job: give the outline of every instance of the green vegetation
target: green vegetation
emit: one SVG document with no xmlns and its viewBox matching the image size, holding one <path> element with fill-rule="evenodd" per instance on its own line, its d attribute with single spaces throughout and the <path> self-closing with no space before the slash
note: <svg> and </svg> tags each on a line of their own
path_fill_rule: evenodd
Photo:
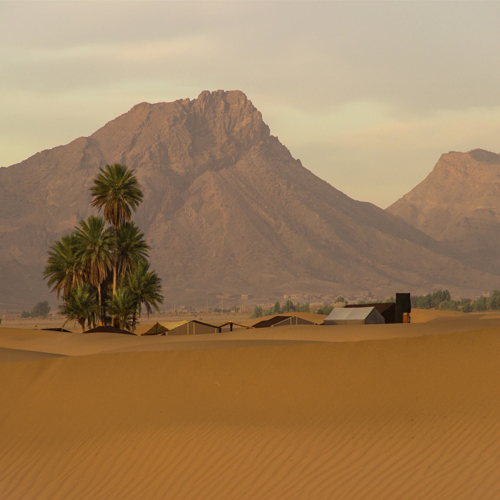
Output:
<svg viewBox="0 0 500 500">
<path fill-rule="evenodd" d="M 253 318 L 259 318 L 263 316 L 263 310 L 261 306 L 255 306 L 254 311 L 252 315 Z"/>
<path fill-rule="evenodd" d="M 60 311 L 67 319 L 63 326 L 70 320 L 74 320 L 78 322 L 82 328 L 82 332 L 85 331 L 85 325 L 87 322 L 89 328 L 95 326 L 99 313 L 99 305 L 95 288 L 93 289 L 89 283 L 77 284 L 76 287 L 72 288 L 64 298 L 63 306 L 60 306 Z"/>
<path fill-rule="evenodd" d="M 484 297 L 480 297 L 473 301 L 469 298 L 465 298 L 457 300 L 452 300 L 448 290 L 439 290 L 431 294 L 419 296 L 413 295 L 411 299 L 412 308 L 424 309 L 428 309 L 432 308 L 442 310 L 469 312 L 477 311 L 500 310 L 500 291 L 496 290 L 492 292 L 489 298 Z"/>
<path fill-rule="evenodd" d="M 319 307 L 316 312 L 319 314 L 325 315 L 329 315 L 332 311 L 334 308 L 335 307 L 331 304 L 324 304 L 324 305 Z M 338 300 L 337 298 L 337 302 L 342 302 Z"/>
<path fill-rule="evenodd" d="M 255 306 L 252 316 L 254 318 L 259 318 L 265 316 L 276 314 L 284 314 L 292 312 L 314 312 L 327 315 L 333 310 L 334 306 L 329 304 L 322 305 L 316 310 L 310 307 L 310 303 L 307 302 L 303 304 L 299 303 L 294 304 L 291 300 L 287 300 L 282 306 L 278 301 L 271 307 L 267 309 L 263 309 L 262 306 Z M 341 301 L 337 299 L 338 302 L 346 302 L 343 300 Z"/>
<path fill-rule="evenodd" d="M 148 260 L 149 246 L 140 230 L 131 220 L 132 214 L 137 209 L 143 198 L 139 183 L 131 170 L 119 163 L 102 168 L 91 189 L 93 197 L 92 206 L 104 211 L 104 217 L 91 216 L 86 220 L 82 220 L 71 234 L 64 236 L 50 247 L 48 261 L 43 275 L 54 292 L 64 300 L 60 310 L 69 319 L 77 320 L 84 331 L 85 325 L 110 324 L 131 330 L 135 328 L 144 306 L 149 317 L 153 310 L 159 311 L 158 304 L 162 304 L 161 281 L 154 270 L 150 270 Z"/>
<path fill-rule="evenodd" d="M 153 309 L 158 310 L 158 304 L 162 304 L 163 298 L 161 291 L 161 280 L 154 271 L 150 271 L 150 266 L 147 261 L 139 263 L 136 269 L 128 273 L 121 274 L 123 277 L 124 289 L 129 292 L 135 305 L 137 305 L 132 314 L 132 327 L 134 330 L 138 319 L 142 314 L 142 304 L 145 308 L 148 316 L 153 313 Z"/>
<path fill-rule="evenodd" d="M 31 312 L 25 311 L 21 312 L 21 318 L 38 318 L 36 317 L 46 318 L 52 308 L 49 305 L 47 300 L 43 301 L 39 301 L 33 308 Z"/>
<path fill-rule="evenodd" d="M 292 312 L 309 312 L 311 311 L 309 303 L 301 304 L 300 303 L 294 304 L 291 300 L 287 300 L 282 307 L 279 302 L 276 302 L 273 307 L 270 308 L 263 311 L 261 315 L 266 316 L 276 314 L 280 314 Z M 253 317 L 259 317 L 258 315 Z M 255 315 L 255 308 L 254 313 Z"/>
<path fill-rule="evenodd" d="M 136 211 L 143 199 L 143 195 L 138 182 L 132 171 L 125 166 L 118 164 L 106 165 L 106 170 L 100 169 L 101 172 L 94 181 L 94 185 L 91 189 L 91 193 L 93 197 L 92 206 L 98 208 L 99 211 L 103 210 L 104 218 L 113 226 L 115 239 L 120 240 L 119 230 L 126 222 L 130 222 L 132 217 L 132 211 Z M 116 294 L 117 285 L 118 259 L 119 254 L 118 241 L 116 243 L 113 262 L 113 295 Z"/>
</svg>

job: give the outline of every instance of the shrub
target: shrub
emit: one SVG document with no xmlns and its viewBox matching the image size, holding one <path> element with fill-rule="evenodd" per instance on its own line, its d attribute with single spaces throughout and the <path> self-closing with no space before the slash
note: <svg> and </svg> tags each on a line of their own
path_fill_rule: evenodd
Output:
<svg viewBox="0 0 500 500">
<path fill-rule="evenodd" d="M 296 309 L 297 312 L 310 312 L 310 304 L 311 303 L 307 302 L 304 304 L 297 304 Z"/>
<path fill-rule="evenodd" d="M 31 317 L 35 318 L 36 317 L 40 317 L 45 318 L 48 314 L 50 312 L 51 308 L 49 305 L 47 300 L 43 301 L 39 301 L 34 307 L 31 313 Z"/>
<path fill-rule="evenodd" d="M 500 291 L 498 290 L 494 290 L 491 295 L 488 302 L 488 309 L 495 310 L 500 310 Z"/>
<path fill-rule="evenodd" d="M 461 309 L 461 311 L 465 313 L 469 313 L 473 312 L 474 308 L 474 305 L 470 303 L 470 300 L 469 302 L 463 305 Z"/>
<path fill-rule="evenodd" d="M 329 315 L 334 308 L 334 306 L 329 304 L 324 304 L 323 306 L 319 307 L 317 312 L 318 314 Z"/>
<path fill-rule="evenodd" d="M 479 297 L 474 303 L 474 309 L 478 311 L 486 311 L 488 308 L 488 300 L 484 297 Z"/>
<path fill-rule="evenodd" d="M 457 311 L 458 309 L 458 303 L 455 301 L 447 300 L 439 303 L 439 309 L 442 310 Z"/>
<path fill-rule="evenodd" d="M 255 306 L 254 311 L 252 317 L 255 318 L 259 318 L 263 316 L 263 311 L 261 306 Z"/>
</svg>

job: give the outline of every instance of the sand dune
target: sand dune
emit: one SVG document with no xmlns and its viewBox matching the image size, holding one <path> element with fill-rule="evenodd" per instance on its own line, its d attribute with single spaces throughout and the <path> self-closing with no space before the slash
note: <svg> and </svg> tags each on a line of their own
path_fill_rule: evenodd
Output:
<svg viewBox="0 0 500 500">
<path fill-rule="evenodd" d="M 9 362 L 30 361 L 34 360 L 52 358 L 62 356 L 58 354 L 28 350 L 15 349 L 11 349 L 0 347 L 0 363 Z"/>
<path fill-rule="evenodd" d="M 107 333 L 84 334 L 0 327 L 0 348 L 31 351 L 73 356 L 86 355 L 109 352 L 135 352 L 159 350 L 192 350 L 266 346 L 310 342 L 339 342 L 407 338 L 419 336 L 479 330 L 486 328 L 500 328 L 500 316 L 496 314 L 466 314 L 444 311 L 427 311 L 417 310 L 412 313 L 413 324 L 371 325 L 367 327 L 351 326 L 316 326 L 296 325 L 246 330 L 242 329 L 218 334 L 182 336 L 151 336 L 143 337 L 119 335 Z"/>
<path fill-rule="evenodd" d="M 452 333 L 443 325 L 456 323 L 450 317 L 412 326 L 414 337 L 326 342 L 253 348 L 90 354 L 76 356 L 76 343 L 51 337 L 52 345 L 74 353 L 69 357 L 0 364 L 0 499 L 219 499 L 224 498 L 313 499 L 497 499 L 500 495 L 500 331 L 498 318 L 468 317 L 470 331 Z M 115 337 L 115 349 L 140 349 L 134 342 L 146 339 Z M 113 340 L 80 335 L 95 351 L 97 344 L 110 350 Z M 32 332 L 21 343 L 30 348 L 39 341 Z M 353 337 L 366 335 L 371 326 L 352 329 Z M 425 325 L 429 332 L 444 330 L 446 335 L 420 334 Z M 153 339 L 161 347 L 169 338 Z M 14 343 L 15 332 L 11 332 L 9 343 Z M 8 342 L 0 331 L 2 345 Z"/>
</svg>

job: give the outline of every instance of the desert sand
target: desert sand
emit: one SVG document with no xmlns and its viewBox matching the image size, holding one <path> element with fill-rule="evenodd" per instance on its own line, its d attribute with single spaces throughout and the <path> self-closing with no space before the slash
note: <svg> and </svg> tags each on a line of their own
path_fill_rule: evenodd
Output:
<svg viewBox="0 0 500 500">
<path fill-rule="evenodd" d="M 500 497 L 500 316 L 490 315 L 414 311 L 411 325 L 388 325 L 313 327 L 295 326 L 179 338 L 121 336 L 109 334 L 79 334 L 0 328 L 0 498 L 5 499 L 296 499 L 496 499 Z"/>
</svg>

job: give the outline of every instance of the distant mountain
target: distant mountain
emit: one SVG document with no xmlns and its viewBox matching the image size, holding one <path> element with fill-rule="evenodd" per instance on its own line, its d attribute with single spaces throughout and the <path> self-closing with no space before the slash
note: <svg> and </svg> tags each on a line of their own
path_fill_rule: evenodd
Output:
<svg viewBox="0 0 500 500">
<path fill-rule="evenodd" d="M 400 217 L 410 224 L 436 239 L 448 243 L 467 256 L 469 261 L 487 270 L 500 271 L 500 155 L 480 149 L 476 149 L 466 153 L 452 152 L 442 155 L 435 167 L 425 180 L 387 209 L 389 213 Z"/>
<path fill-rule="evenodd" d="M 195 100 L 179 100 L 171 103 L 139 104 L 87 138 L 79 138 L 67 145 L 44 151 L 16 165 L 0 170 L 0 304 L 5 308 L 27 308 L 49 294 L 41 276 L 49 245 L 91 213 L 89 188 L 100 167 L 116 161 L 135 169 L 146 198 L 135 218 L 152 246 L 152 263 L 163 279 L 167 309 L 174 303 L 205 302 L 206 294 L 223 292 L 271 297 L 289 293 L 307 292 L 348 294 L 361 290 L 369 290 L 380 295 L 391 294 L 399 290 L 426 291 L 435 286 L 444 286 L 457 293 L 472 293 L 493 287 L 498 277 L 472 269 L 460 261 L 460 255 L 400 219 L 370 204 L 353 200 L 309 172 L 270 132 L 260 113 L 241 91 L 205 91 Z"/>
</svg>

